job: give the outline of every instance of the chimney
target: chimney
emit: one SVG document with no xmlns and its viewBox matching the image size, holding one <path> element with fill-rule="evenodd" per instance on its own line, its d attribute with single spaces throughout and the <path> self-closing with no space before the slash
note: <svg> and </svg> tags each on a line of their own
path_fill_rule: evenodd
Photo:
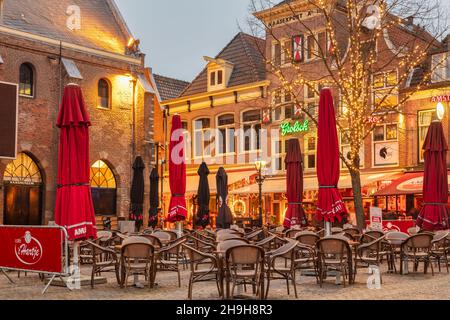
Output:
<svg viewBox="0 0 450 320">
<path fill-rule="evenodd" d="M 414 23 L 414 16 L 411 16 L 407 17 L 407 25 L 413 25 Z"/>
</svg>

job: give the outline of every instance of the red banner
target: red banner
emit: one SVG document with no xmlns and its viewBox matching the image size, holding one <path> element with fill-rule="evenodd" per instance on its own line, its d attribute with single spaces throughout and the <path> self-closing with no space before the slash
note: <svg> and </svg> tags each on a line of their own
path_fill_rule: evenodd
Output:
<svg viewBox="0 0 450 320">
<path fill-rule="evenodd" d="M 16 227 L 0 226 L 0 268 L 11 269 L 15 269 L 33 272 L 52 273 L 64 273 L 62 260 L 63 256 L 62 250 L 64 241 L 64 233 L 62 229 L 58 228 L 32 227 Z"/>
</svg>

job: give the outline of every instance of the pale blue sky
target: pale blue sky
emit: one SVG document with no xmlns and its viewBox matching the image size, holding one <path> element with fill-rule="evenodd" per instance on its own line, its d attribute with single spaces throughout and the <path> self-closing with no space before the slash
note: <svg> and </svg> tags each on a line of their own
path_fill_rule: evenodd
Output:
<svg viewBox="0 0 450 320">
<path fill-rule="evenodd" d="M 192 80 L 202 69 L 205 65 L 203 56 L 215 56 L 239 31 L 238 23 L 244 27 L 248 26 L 247 19 L 250 0 L 115 0 L 126 20 L 128 25 L 135 37 L 141 39 L 141 50 L 147 54 L 147 64 L 152 67 L 155 73 L 188 81 Z"/>
<path fill-rule="evenodd" d="M 155 73 L 188 81 L 192 80 L 201 71 L 205 64 L 202 58 L 204 56 L 215 56 L 233 37 L 239 30 L 239 25 L 244 28 L 248 27 L 247 19 L 249 15 L 249 8 L 250 0 L 116 0 L 119 7 L 135 37 L 141 39 L 141 50 L 147 54 L 147 65 L 153 68 Z M 450 0 L 440 0 L 444 6 L 450 11 Z"/>
</svg>

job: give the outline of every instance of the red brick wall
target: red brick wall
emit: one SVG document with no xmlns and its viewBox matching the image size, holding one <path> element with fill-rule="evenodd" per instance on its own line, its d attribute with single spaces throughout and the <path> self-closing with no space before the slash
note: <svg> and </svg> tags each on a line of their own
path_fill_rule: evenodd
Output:
<svg viewBox="0 0 450 320">
<path fill-rule="evenodd" d="M 90 131 L 91 163 L 101 159 L 109 164 L 116 176 L 117 184 L 117 210 L 118 216 L 128 217 L 129 205 L 129 192 L 131 181 L 131 170 L 132 156 L 131 152 L 132 94 L 132 87 L 125 75 L 130 73 L 130 66 L 125 63 L 93 56 L 81 53 L 64 50 L 62 55 L 74 59 L 84 79 L 77 82 L 81 85 L 92 123 Z M 19 66 L 25 62 L 32 63 L 35 68 L 36 93 L 34 98 L 19 98 L 19 109 L 18 152 L 28 152 L 36 158 L 44 176 L 45 223 L 53 219 L 57 170 L 58 132 L 55 123 L 59 107 L 60 91 L 59 67 L 58 60 L 52 63 L 48 56 L 57 58 L 60 49 L 1 35 L 0 40 L 0 53 L 5 63 L 0 66 L 0 81 L 19 83 Z M 144 96 L 144 92 L 141 86 L 137 84 L 136 114 L 137 124 L 137 155 L 142 155 L 148 164 L 148 151 L 144 142 L 146 132 L 144 128 L 152 119 L 148 113 L 146 118 L 143 111 L 152 109 L 151 99 L 148 95 Z M 100 78 L 106 78 L 112 83 L 112 108 L 108 110 L 97 109 L 97 84 Z M 0 186 L 3 185 L 3 173 L 9 160 L 0 160 Z M 1 191 L 0 200 L 0 223 L 3 222 L 4 197 Z M 62 83 L 66 84 L 74 81 L 66 77 L 63 69 Z M 134 66 L 136 71 L 143 72 L 142 66 Z M 145 174 L 149 176 L 148 167 Z M 147 190 L 149 183 L 146 178 Z M 148 200 L 146 196 L 146 209 Z"/>
</svg>

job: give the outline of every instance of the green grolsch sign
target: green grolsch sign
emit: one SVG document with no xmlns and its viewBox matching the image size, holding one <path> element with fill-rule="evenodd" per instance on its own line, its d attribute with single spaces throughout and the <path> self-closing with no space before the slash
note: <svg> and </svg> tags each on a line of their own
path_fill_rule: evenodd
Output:
<svg viewBox="0 0 450 320">
<path fill-rule="evenodd" d="M 289 122 L 282 123 L 280 127 L 282 136 L 285 136 L 303 132 L 305 132 L 309 131 L 309 122 L 310 121 L 306 120 L 301 123 L 302 122 L 296 121 L 293 125 Z"/>
</svg>

